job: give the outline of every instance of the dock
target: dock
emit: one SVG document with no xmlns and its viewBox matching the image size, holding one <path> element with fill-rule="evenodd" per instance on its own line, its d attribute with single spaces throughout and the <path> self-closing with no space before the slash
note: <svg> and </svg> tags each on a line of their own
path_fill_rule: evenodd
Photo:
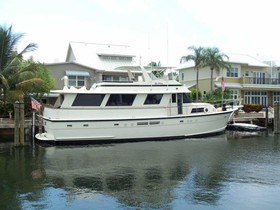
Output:
<svg viewBox="0 0 280 210">
<path fill-rule="evenodd" d="M 0 129 L 14 129 L 15 127 L 15 123 L 14 119 L 6 118 L 0 118 Z M 25 124 L 24 122 L 25 128 L 30 128 L 32 125 L 32 120 L 30 119 L 25 119 Z"/>
<path fill-rule="evenodd" d="M 229 120 L 232 122 L 239 122 L 243 123 L 245 122 L 249 123 L 254 124 L 265 127 L 269 127 L 273 126 L 274 118 L 274 113 L 272 110 L 268 110 L 268 112 L 263 111 L 259 112 L 252 112 L 248 113 L 240 111 L 236 112 L 234 116 Z"/>
<path fill-rule="evenodd" d="M 14 139 L 14 136 L 15 122 L 13 118 L 12 119 L 8 118 L 0 118 L 0 143 L 9 139 L 12 140 Z M 26 119 L 25 118 L 24 125 L 24 129 L 25 135 L 30 134 L 31 134 L 32 126 L 32 119 L 28 119 L 30 118 Z"/>
</svg>

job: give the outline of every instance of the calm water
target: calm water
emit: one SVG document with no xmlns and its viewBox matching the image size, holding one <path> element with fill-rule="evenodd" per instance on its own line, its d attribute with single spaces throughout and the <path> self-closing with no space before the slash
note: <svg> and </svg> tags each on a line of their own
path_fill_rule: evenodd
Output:
<svg viewBox="0 0 280 210">
<path fill-rule="evenodd" d="M 42 147 L 37 145 L 20 148 L 13 148 L 6 144 L 0 144 L 0 209 L 128 209 L 234 209 L 267 209 L 271 210 L 280 208 L 280 136 L 236 138 L 230 135 L 221 135 L 215 137 L 200 139 L 191 139 L 171 141 L 114 144 L 108 145 Z"/>
</svg>

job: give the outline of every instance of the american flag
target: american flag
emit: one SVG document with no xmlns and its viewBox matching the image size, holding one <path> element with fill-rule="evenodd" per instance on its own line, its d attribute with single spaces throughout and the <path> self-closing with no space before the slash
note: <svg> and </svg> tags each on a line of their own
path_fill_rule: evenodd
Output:
<svg viewBox="0 0 280 210">
<path fill-rule="evenodd" d="M 221 82 L 221 87 L 223 93 L 225 90 L 225 85 L 224 78 L 223 76 Z"/>
<path fill-rule="evenodd" d="M 32 97 L 31 98 L 31 103 L 32 109 L 34 109 L 38 111 L 40 110 L 41 106 L 41 105 L 37 100 Z"/>
</svg>

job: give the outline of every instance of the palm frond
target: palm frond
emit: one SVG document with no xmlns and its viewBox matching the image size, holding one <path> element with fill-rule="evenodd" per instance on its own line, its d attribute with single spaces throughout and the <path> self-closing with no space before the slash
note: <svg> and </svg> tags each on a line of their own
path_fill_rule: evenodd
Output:
<svg viewBox="0 0 280 210">
<path fill-rule="evenodd" d="M 26 80 L 21 82 L 17 84 L 16 85 L 16 89 L 25 90 L 29 88 L 34 87 L 35 85 L 39 86 L 37 85 L 41 85 L 45 82 L 42 79 L 38 78 L 31 78 L 33 79 Z"/>
<path fill-rule="evenodd" d="M 17 55 L 21 56 L 26 53 L 29 52 L 35 51 L 38 47 L 38 45 L 34 43 L 30 43 Z"/>
</svg>

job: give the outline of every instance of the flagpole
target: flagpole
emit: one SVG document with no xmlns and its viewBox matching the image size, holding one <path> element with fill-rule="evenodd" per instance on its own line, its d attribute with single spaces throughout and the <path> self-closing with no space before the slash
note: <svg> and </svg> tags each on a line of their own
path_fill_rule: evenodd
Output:
<svg viewBox="0 0 280 210">
<path fill-rule="evenodd" d="M 223 106 L 223 101 L 224 95 L 224 91 L 222 91 L 222 108 Z"/>
<path fill-rule="evenodd" d="M 39 131 L 40 136 L 42 133 L 42 125 L 43 127 L 42 123 L 43 125 L 42 120 L 42 106 L 37 100 L 32 97 L 31 98 L 31 103 L 32 109 L 36 110 L 37 112 L 38 110 L 38 115 Z"/>
<path fill-rule="evenodd" d="M 42 115 L 41 108 L 40 106 L 39 113 L 39 117 L 38 115 L 39 119 L 39 133 L 41 136 L 42 132 Z"/>
<path fill-rule="evenodd" d="M 225 83 L 224 81 L 223 72 L 222 73 L 221 87 L 222 95 L 222 110 L 225 111 L 226 109 L 224 106 L 223 102 L 224 98 Z"/>
</svg>

